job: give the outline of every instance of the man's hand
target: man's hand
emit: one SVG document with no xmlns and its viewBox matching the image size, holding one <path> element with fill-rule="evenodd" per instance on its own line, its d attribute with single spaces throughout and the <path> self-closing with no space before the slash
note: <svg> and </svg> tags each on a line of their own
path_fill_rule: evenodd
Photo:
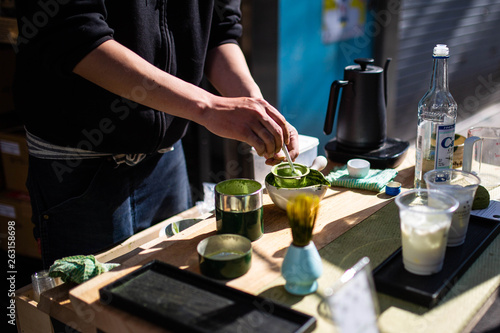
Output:
<svg viewBox="0 0 500 333">
<path fill-rule="evenodd" d="M 290 158 L 294 161 L 298 157 L 299 153 L 299 139 L 297 131 L 291 124 L 287 123 L 287 126 L 289 134 L 289 142 L 287 145 L 289 152 Z M 268 165 L 274 165 L 282 162 L 286 159 L 284 154 L 281 150 L 280 152 L 276 154 L 272 157 L 267 159 L 265 163 Z"/>
<path fill-rule="evenodd" d="M 228 132 L 237 132 L 238 140 L 243 141 L 254 147 L 258 154 L 265 157 L 268 164 L 277 164 L 285 158 L 281 150 L 283 144 L 289 145 L 291 158 L 295 159 L 298 154 L 298 136 L 297 132 L 274 107 L 264 100 L 258 86 L 255 82 L 249 70 L 244 56 L 239 46 L 229 43 L 218 46 L 209 52 L 205 69 L 205 73 L 214 87 L 225 97 L 239 97 L 244 96 L 251 97 L 251 99 L 234 99 L 242 104 L 236 105 L 235 114 L 245 120 L 240 123 L 234 124 L 235 128 L 220 128 L 214 123 L 211 127 L 213 132 L 226 137 Z M 248 110 L 250 115 L 240 114 Z M 231 122 L 227 118 L 225 122 Z M 232 138 L 236 138 L 233 133 Z"/>
<path fill-rule="evenodd" d="M 280 153 L 283 145 L 290 143 L 290 131 L 287 123 L 284 117 L 274 107 L 264 100 L 260 98 L 241 97 L 235 98 L 224 98 L 214 97 L 214 103 L 209 104 L 203 115 L 198 121 L 202 125 L 215 134 L 223 137 L 230 138 L 245 142 L 254 147 L 258 155 L 263 156 L 267 159 L 273 159 L 276 154 Z"/>
</svg>

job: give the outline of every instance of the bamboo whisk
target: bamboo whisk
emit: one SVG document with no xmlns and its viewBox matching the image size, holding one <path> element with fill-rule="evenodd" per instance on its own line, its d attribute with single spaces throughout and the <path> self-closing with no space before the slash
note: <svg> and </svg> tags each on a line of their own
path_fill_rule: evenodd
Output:
<svg viewBox="0 0 500 333">
<path fill-rule="evenodd" d="M 312 239 L 312 235 L 316 220 L 319 208 L 319 199 L 317 196 L 313 195 L 300 194 L 288 202 L 287 207 L 287 213 L 292 233 L 293 245 L 300 247 L 308 245 Z"/>
</svg>

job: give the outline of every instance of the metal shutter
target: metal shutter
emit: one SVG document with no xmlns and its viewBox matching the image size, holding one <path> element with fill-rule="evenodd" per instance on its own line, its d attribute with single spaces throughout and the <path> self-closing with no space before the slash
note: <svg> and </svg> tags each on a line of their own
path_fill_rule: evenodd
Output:
<svg viewBox="0 0 500 333">
<path fill-rule="evenodd" d="M 496 0 L 402 0 L 398 30 L 398 44 L 395 109 L 391 113 L 392 118 L 390 132 L 392 136 L 408 140 L 414 139 L 416 135 L 417 105 L 429 86 L 432 69 L 432 50 L 435 44 L 442 43 L 450 46 L 449 77 L 450 90 L 458 104 L 458 122 L 480 111 L 483 107 L 500 101 L 500 2 Z"/>
</svg>

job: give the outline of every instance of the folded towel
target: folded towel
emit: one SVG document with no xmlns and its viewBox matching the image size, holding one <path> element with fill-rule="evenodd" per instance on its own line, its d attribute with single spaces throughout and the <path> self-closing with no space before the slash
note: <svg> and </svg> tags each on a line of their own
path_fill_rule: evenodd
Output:
<svg viewBox="0 0 500 333">
<path fill-rule="evenodd" d="M 388 182 L 394 179 L 398 172 L 394 169 L 387 169 L 381 170 L 375 169 L 371 169 L 365 178 L 354 178 L 348 175 L 347 165 L 333 169 L 325 178 L 331 183 L 331 186 L 338 186 L 342 187 L 362 189 L 379 192 L 385 187 Z"/>
<path fill-rule="evenodd" d="M 49 276 L 54 277 L 60 277 L 65 282 L 71 281 L 79 284 L 88 280 L 91 278 L 108 271 L 115 267 L 119 266 L 119 264 L 113 263 L 101 263 L 95 259 L 94 255 L 83 256 L 85 255 L 77 255 L 56 260 L 49 270 Z"/>
</svg>

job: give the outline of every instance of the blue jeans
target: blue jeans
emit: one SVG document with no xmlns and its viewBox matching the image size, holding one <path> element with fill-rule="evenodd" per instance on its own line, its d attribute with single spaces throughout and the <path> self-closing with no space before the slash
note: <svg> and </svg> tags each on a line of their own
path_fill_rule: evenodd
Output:
<svg viewBox="0 0 500 333">
<path fill-rule="evenodd" d="M 117 165 L 112 158 L 101 158 L 70 161 L 41 159 L 30 157 L 29 171 L 27 184 L 31 199 L 35 238 L 40 239 L 43 265 L 47 269 L 55 260 L 66 256 L 93 254 L 111 247 L 131 236 L 135 233 L 191 207 L 192 201 L 182 144 L 179 142 L 174 145 L 175 150 L 162 154 L 151 154 L 135 166 Z"/>
</svg>

